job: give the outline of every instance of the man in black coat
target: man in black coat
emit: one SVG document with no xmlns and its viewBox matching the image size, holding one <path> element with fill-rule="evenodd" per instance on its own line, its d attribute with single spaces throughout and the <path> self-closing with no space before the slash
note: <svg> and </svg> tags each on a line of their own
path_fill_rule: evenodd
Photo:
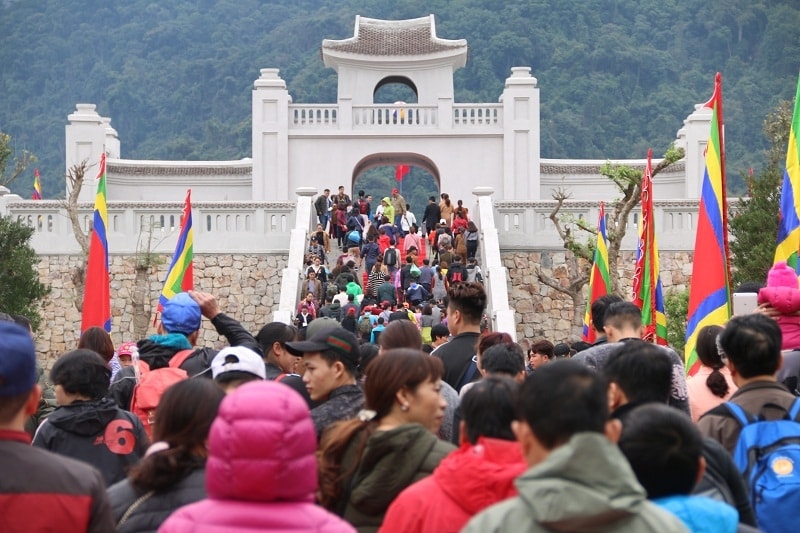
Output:
<svg viewBox="0 0 800 533">
<path fill-rule="evenodd" d="M 441 211 L 435 197 L 429 197 L 429 202 L 424 211 L 422 222 L 425 232 L 426 237 L 434 228 L 441 218 Z"/>
</svg>

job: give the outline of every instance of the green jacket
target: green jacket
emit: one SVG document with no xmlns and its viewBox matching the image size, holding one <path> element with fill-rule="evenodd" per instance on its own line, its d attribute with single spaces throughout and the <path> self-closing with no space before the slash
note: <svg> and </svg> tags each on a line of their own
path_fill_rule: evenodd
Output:
<svg viewBox="0 0 800 533">
<path fill-rule="evenodd" d="M 639 484 L 625 458 L 614 444 L 598 433 L 578 433 L 566 444 L 556 449 L 542 462 L 528 469 L 515 482 L 519 495 L 491 507 L 475 516 L 462 531 L 467 533 L 514 532 L 555 532 L 675 533 L 688 531 L 679 519 L 647 500 L 645 491 Z"/>
<path fill-rule="evenodd" d="M 388 431 L 377 431 L 369 437 L 360 461 L 357 460 L 357 449 L 361 440 L 356 433 L 343 457 L 342 471 L 355 471 L 355 475 L 344 483 L 343 494 L 347 495 L 347 486 L 351 488 L 347 501 L 340 502 L 339 510 L 344 509 L 343 518 L 352 524 L 360 533 L 377 531 L 389 506 L 401 491 L 410 485 L 430 475 L 444 457 L 456 448 L 452 444 L 439 440 L 436 436 L 419 424 L 406 424 Z"/>
</svg>

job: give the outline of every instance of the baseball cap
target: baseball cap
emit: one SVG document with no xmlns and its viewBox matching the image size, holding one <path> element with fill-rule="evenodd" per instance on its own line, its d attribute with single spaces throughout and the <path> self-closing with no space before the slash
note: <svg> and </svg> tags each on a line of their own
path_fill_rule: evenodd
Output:
<svg viewBox="0 0 800 533">
<path fill-rule="evenodd" d="M 219 375 L 231 372 L 244 372 L 258 376 L 262 379 L 266 379 L 266 372 L 264 362 L 261 356 L 252 350 L 242 346 L 228 346 L 219 351 L 212 361 L 211 366 L 212 377 L 216 379 Z"/>
<path fill-rule="evenodd" d="M 182 292 L 175 295 L 163 305 L 161 321 L 165 330 L 169 333 L 180 333 L 188 335 L 200 329 L 201 321 L 201 312 L 199 304 L 186 292 Z"/>
<path fill-rule="evenodd" d="M 302 355 L 306 353 L 327 351 L 335 353 L 338 358 L 350 362 L 353 366 L 357 366 L 360 356 L 358 341 L 354 334 L 340 327 L 333 329 L 320 331 L 306 341 L 290 342 L 286 343 L 287 350 L 294 355 Z"/>
<path fill-rule="evenodd" d="M 336 329 L 340 327 L 339 321 L 331 317 L 319 317 L 319 318 L 312 320 L 309 324 L 306 330 L 306 338 L 308 339 L 324 331 Z M 336 308 L 342 308 L 336 300 L 335 304 L 340 306 Z"/>
<path fill-rule="evenodd" d="M 117 352 L 118 356 L 127 355 L 131 355 L 135 352 L 133 351 L 138 349 L 137 343 L 133 341 L 122 342 L 118 347 Z"/>
<path fill-rule="evenodd" d="M 398 193 L 399 193 L 399 190 L 396 188 L 395 187 L 392 191 L 393 194 Z"/>
<path fill-rule="evenodd" d="M 0 397 L 10 397 L 20 395 L 30 391 L 37 381 L 36 352 L 34 344 L 29 331 L 11 322 L 1 321 L 0 326 Z"/>
</svg>

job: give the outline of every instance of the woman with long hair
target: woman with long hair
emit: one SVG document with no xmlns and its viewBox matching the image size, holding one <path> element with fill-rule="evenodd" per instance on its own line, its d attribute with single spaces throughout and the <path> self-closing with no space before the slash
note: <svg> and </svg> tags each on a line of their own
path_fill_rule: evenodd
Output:
<svg viewBox="0 0 800 533">
<path fill-rule="evenodd" d="M 366 409 L 356 419 L 339 423 L 327 431 L 323 437 L 319 454 L 320 504 L 343 517 L 361 531 L 376 531 L 381 525 L 388 506 L 404 488 L 429 475 L 454 446 L 434 436 L 441 423 L 446 405 L 440 394 L 443 366 L 438 358 L 429 356 L 417 349 L 391 349 L 377 356 L 366 369 L 365 398 Z"/>
<path fill-rule="evenodd" d="M 127 478 L 108 488 L 108 494 L 118 531 L 122 533 L 129 532 L 156 531 L 172 512 L 179 507 L 205 498 L 205 462 L 208 454 L 206 444 L 211 424 L 225 395 L 221 388 L 213 380 L 199 378 L 181 381 L 173 385 L 165 391 L 156 410 L 153 431 L 155 443 L 143 460 L 131 469 Z"/>
<path fill-rule="evenodd" d="M 464 234 L 466 240 L 467 258 L 476 258 L 479 241 L 479 231 L 477 226 L 474 221 L 469 221 Z"/>
<path fill-rule="evenodd" d="M 716 341 L 723 328 L 716 325 L 710 325 L 701 329 L 698 333 L 696 349 L 701 365 L 697 373 L 687 379 L 687 387 L 692 418 L 695 423 L 707 411 L 728 400 L 733 393 L 739 388 L 734 383 L 728 367 L 723 363 L 718 350 Z"/>
</svg>

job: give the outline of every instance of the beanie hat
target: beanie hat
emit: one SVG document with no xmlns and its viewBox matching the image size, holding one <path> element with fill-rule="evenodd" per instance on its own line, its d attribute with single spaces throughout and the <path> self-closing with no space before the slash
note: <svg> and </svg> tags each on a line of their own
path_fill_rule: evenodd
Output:
<svg viewBox="0 0 800 533">
<path fill-rule="evenodd" d="M 783 261 L 775 263 L 769 271 L 767 279 L 767 287 L 787 287 L 795 289 L 800 288 L 800 284 L 798 284 L 798 277 L 796 272 Z"/>
</svg>

